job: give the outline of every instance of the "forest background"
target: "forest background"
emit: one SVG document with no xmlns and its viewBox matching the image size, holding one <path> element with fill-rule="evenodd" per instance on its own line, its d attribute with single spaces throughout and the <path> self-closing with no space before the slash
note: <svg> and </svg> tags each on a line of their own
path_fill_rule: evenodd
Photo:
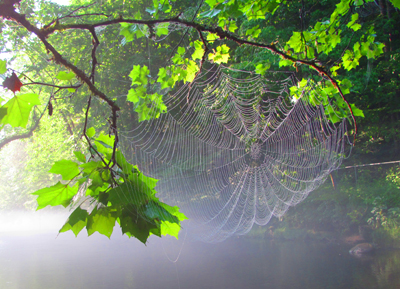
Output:
<svg viewBox="0 0 400 289">
<path fill-rule="evenodd" d="M 357 119 L 358 133 L 351 155 L 331 177 L 302 203 L 290 209 L 284 217 L 272 221 L 268 226 L 252 232 L 270 238 L 332 240 L 360 233 L 367 239 L 382 245 L 400 245 L 400 169 L 398 164 L 355 167 L 361 164 L 379 163 L 399 160 L 400 68 L 400 16 L 398 1 L 226 1 L 222 3 L 211 0 L 189 3 L 185 1 L 135 1 L 131 3 L 120 1 L 89 3 L 73 0 L 70 7 L 43 1 L 1 1 L 0 6 L 13 5 L 32 22 L 54 32 L 47 35 L 57 50 L 72 63 L 89 74 L 96 66 L 96 84 L 122 107 L 119 118 L 143 121 L 158 115 L 147 115 L 145 109 L 148 99 L 160 99 L 160 113 L 162 113 L 162 94 L 174 89 L 175 84 L 187 82 L 194 78 L 205 59 L 261 74 L 282 69 L 296 71 L 298 78 L 310 79 L 316 83 L 323 83 L 327 90 L 335 86 L 327 77 L 337 80 Z M 38 95 L 41 105 L 34 106 L 23 123 L 9 123 L 3 109 L 0 147 L 0 210 L 34 210 L 37 206 L 36 196 L 31 193 L 55 183 L 63 177 L 49 171 L 57 161 L 83 157 L 75 151 L 81 150 L 84 155 L 88 145 L 82 133 L 90 137 L 107 135 L 113 122 L 112 115 L 104 106 L 93 104 L 88 124 L 85 115 L 91 88 L 76 79 L 73 73 L 47 52 L 41 41 L 31 35 L 25 28 L 3 14 L 0 39 L 2 79 L 7 80 L 14 71 L 23 84 L 22 89 Z M 79 30 L 64 30 L 60 25 L 91 23 L 112 19 L 130 18 L 146 21 L 157 21 L 161 19 L 177 19 L 204 26 L 200 30 L 193 25 L 174 30 L 173 25 L 139 29 L 139 25 L 122 23 L 99 28 L 95 31 L 100 40 L 98 66 L 93 65 L 92 51 L 95 46 L 89 31 Z M 336 106 L 335 114 L 353 120 L 339 92 L 328 96 Z M 3 82 L 2 103 L 4 109 L 13 95 L 8 86 Z M 242 44 L 234 39 L 265 44 L 264 47 Z M 104 148 L 112 150 L 112 141 Z M 326 72 L 325 81 L 319 68 Z M 49 83 L 54 86 L 41 85 L 37 83 Z M 179 77 L 173 71 L 182 72 Z M 132 80 L 137 82 L 132 89 Z M 102 138 L 103 144 L 109 140 Z"/>
</svg>

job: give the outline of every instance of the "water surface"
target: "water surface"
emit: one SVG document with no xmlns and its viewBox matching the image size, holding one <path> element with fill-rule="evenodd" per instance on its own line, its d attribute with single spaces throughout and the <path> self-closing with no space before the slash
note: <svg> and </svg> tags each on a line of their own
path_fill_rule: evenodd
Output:
<svg viewBox="0 0 400 289">
<path fill-rule="evenodd" d="M 184 236 L 177 243 L 171 239 L 152 237 L 146 247 L 136 240 L 121 236 L 119 232 L 115 232 L 109 241 L 107 237 L 96 234 L 88 238 L 83 231 L 76 239 L 72 233 L 64 233 L 57 236 L 57 228 L 45 227 L 42 222 L 40 231 L 27 230 L 35 226 L 25 226 L 23 231 L 6 229 L 0 230 L 0 288 L 30 289 L 65 288 L 79 288 L 92 289 L 111 288 L 182 289 L 227 288 L 231 289 L 254 288 L 289 289 L 352 288 L 369 289 L 386 288 L 400 288 L 400 251 L 380 251 L 366 258 L 354 258 L 348 254 L 349 247 L 330 244 L 309 244 L 302 242 L 285 242 L 281 243 L 245 238 L 233 238 L 218 244 L 209 244 L 184 241 Z M 56 224 L 65 216 L 52 218 Z M 173 262 L 179 256 L 178 260 Z"/>
</svg>

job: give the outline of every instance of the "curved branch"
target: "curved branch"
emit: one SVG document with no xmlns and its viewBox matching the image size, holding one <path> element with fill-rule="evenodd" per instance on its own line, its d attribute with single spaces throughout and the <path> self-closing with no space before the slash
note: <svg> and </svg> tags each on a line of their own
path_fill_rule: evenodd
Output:
<svg viewBox="0 0 400 289">
<path fill-rule="evenodd" d="M 218 35 L 220 39 L 225 39 L 233 41 L 243 46 L 243 44 L 266 49 L 275 54 L 296 64 L 300 64 L 308 66 L 314 69 L 321 75 L 327 78 L 337 90 L 347 105 L 354 123 L 355 131 L 355 136 L 357 133 L 357 125 L 353 111 L 350 105 L 346 99 L 337 82 L 329 73 L 324 66 L 320 65 L 318 61 L 299 59 L 294 57 L 277 48 L 274 43 L 268 44 L 260 43 L 243 39 L 229 32 L 224 30 L 220 27 L 210 27 L 190 21 L 184 20 L 178 17 L 165 19 L 139 20 L 135 19 L 127 19 L 122 17 L 90 24 L 85 23 L 63 24 L 56 22 L 53 26 L 40 30 L 33 26 L 26 20 L 24 16 L 17 13 L 12 9 L 12 11 L 7 10 L 8 14 L 0 11 L 0 16 L 12 18 L 24 26 L 30 31 L 36 34 L 42 41 L 48 50 L 52 52 L 58 62 L 69 68 L 77 74 L 89 87 L 92 92 L 108 102 L 113 109 L 115 104 L 110 100 L 92 84 L 83 72 L 76 67 L 64 60 L 60 54 L 46 41 L 46 37 L 56 31 L 70 29 L 85 29 L 91 31 L 96 27 L 105 26 L 113 24 L 124 23 L 140 24 L 150 26 L 160 23 L 176 23 L 193 28 L 200 32 L 210 32 Z M 7 0 L 11 2 L 17 2 L 20 0 Z"/>
</svg>

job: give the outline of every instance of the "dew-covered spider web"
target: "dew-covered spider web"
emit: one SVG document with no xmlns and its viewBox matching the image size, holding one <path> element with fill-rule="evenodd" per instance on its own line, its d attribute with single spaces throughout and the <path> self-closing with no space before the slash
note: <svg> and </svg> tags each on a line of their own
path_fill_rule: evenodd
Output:
<svg viewBox="0 0 400 289">
<path fill-rule="evenodd" d="M 291 97 L 289 88 L 298 82 L 293 73 L 277 72 L 263 76 L 214 65 L 207 69 L 203 69 L 193 82 L 182 86 L 174 93 L 167 94 L 163 99 L 169 111 L 157 119 L 139 122 L 133 130 L 120 132 L 121 145 L 134 156 L 132 160 L 145 175 L 161 180 L 157 184 L 157 195 L 163 202 L 180 208 L 191 221 L 182 224 L 192 237 L 207 242 L 218 242 L 236 234 L 246 234 L 254 224 L 266 225 L 273 216 L 280 217 L 291 207 L 304 200 L 308 194 L 322 184 L 330 173 L 339 167 L 346 154 L 349 143 L 346 120 L 333 124 L 326 116 L 323 105 L 310 105 L 305 89 L 302 97 L 296 101 Z"/>
</svg>

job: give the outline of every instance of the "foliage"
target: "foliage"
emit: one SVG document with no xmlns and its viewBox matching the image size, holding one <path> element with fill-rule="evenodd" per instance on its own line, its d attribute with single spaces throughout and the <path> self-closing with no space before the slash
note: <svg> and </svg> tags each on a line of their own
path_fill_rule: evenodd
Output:
<svg viewBox="0 0 400 289">
<path fill-rule="evenodd" d="M 85 225 L 90 235 L 96 231 L 109 236 L 116 220 L 124 232 L 145 242 L 150 233 L 161 235 L 167 232 L 176 235 L 182 215 L 155 198 L 155 181 L 146 177 L 121 154 L 118 131 L 132 129 L 135 123 L 157 118 L 166 111 L 165 98 L 181 84 L 193 81 L 206 61 L 251 70 L 263 75 L 270 71 L 286 69 L 297 72 L 300 81 L 289 90 L 292 102 L 307 92 L 309 105 L 323 105 L 328 117 L 334 124 L 344 118 L 366 117 L 360 122 L 365 129 L 358 140 L 361 153 L 375 150 L 370 140 L 382 139 L 389 142 L 398 140 L 399 49 L 398 13 L 392 7 L 399 7 L 398 0 L 388 1 L 385 7 L 375 7 L 374 1 L 329 0 L 325 1 L 241 0 L 220 1 L 208 0 L 197 3 L 181 1 L 110 1 L 99 4 L 78 0 L 65 7 L 46 1 L 0 0 L 1 29 L 0 46 L 6 56 L 0 60 L 0 74 L 4 80 L 0 111 L 1 125 L 7 136 L 2 144 L 20 138 L 33 137 L 24 149 L 28 154 L 27 169 L 32 173 L 26 178 L 36 184 L 45 178 L 59 183 L 37 191 L 39 208 L 49 205 L 69 206 L 85 196 L 94 202 L 90 209 L 77 206 L 61 231 L 72 230 L 76 235 Z M 304 207 L 311 206 L 324 217 L 317 219 L 320 224 L 330 222 L 337 227 L 344 228 L 346 223 L 365 221 L 364 206 L 371 206 L 379 193 L 386 204 L 394 200 L 393 207 L 398 205 L 394 187 L 381 180 L 371 185 L 367 178 L 364 188 L 356 187 L 343 175 L 344 186 L 333 196 L 327 190 L 317 194 Z M 294 214 L 293 223 L 304 222 L 309 217 Z M 383 182 L 385 189 L 374 192 Z M 48 175 L 49 167 L 58 177 Z M 375 59 L 381 61 L 372 68 Z"/>
<path fill-rule="evenodd" d="M 63 180 L 52 186 L 41 189 L 33 193 L 37 198 L 38 205 L 37 209 L 41 209 L 49 205 L 54 206 L 75 207 L 73 211 L 65 224 L 60 230 L 60 232 L 72 230 L 76 236 L 85 226 L 89 235 L 98 232 L 110 237 L 116 222 L 121 226 L 122 232 L 130 237 L 135 237 L 145 244 L 150 234 L 154 234 L 158 236 L 169 234 L 177 237 L 180 229 L 180 222 L 187 218 L 176 207 L 172 207 L 159 201 L 155 196 L 155 188 L 157 180 L 144 176 L 137 167 L 128 163 L 123 155 L 117 148 L 116 154 L 116 164 L 115 169 L 109 166 L 112 158 L 114 138 L 101 133 L 96 139 L 92 128 L 89 133 L 94 142 L 93 146 L 97 153 L 96 157 L 93 150 L 87 153 L 79 151 L 74 152 L 76 159 L 75 161 L 63 159 L 55 162 L 49 172 L 60 175 Z M 83 209 L 84 204 L 90 208 Z"/>
</svg>

